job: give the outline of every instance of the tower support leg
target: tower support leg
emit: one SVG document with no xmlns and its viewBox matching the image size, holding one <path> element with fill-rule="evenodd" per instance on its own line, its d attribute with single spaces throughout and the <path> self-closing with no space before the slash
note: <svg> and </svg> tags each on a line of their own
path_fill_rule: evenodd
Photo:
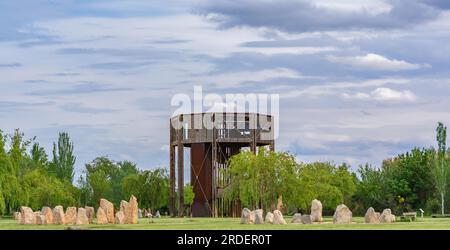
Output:
<svg viewBox="0 0 450 250">
<path fill-rule="evenodd" d="M 170 171 L 169 175 L 170 183 L 170 188 L 169 203 L 170 201 L 169 208 L 170 212 L 169 210 L 171 216 L 174 217 L 176 216 L 176 206 L 175 208 L 176 201 L 175 184 L 176 180 L 175 171 L 175 146 L 171 145 L 170 146 Z"/>
<path fill-rule="evenodd" d="M 178 169 L 178 197 L 179 201 L 178 206 L 178 216 L 183 218 L 184 214 L 184 147 L 182 143 L 179 143 L 177 149 L 178 147 L 178 161 L 177 165 Z"/>
</svg>

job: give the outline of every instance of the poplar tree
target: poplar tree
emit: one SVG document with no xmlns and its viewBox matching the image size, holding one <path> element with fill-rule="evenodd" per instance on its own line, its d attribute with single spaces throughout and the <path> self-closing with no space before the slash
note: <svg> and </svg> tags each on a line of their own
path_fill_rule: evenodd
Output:
<svg viewBox="0 0 450 250">
<path fill-rule="evenodd" d="M 437 134 L 436 135 L 436 139 L 438 144 L 438 148 L 435 159 L 433 173 L 435 178 L 436 184 L 436 188 L 440 195 L 441 201 L 441 212 L 444 216 L 444 207 L 445 197 L 447 185 L 448 165 L 446 159 L 446 132 L 447 128 L 440 121 L 436 129 Z"/>
<path fill-rule="evenodd" d="M 74 176 L 74 166 L 76 159 L 73 153 L 74 146 L 70 139 L 69 135 L 65 132 L 60 132 L 58 142 L 53 144 L 53 159 L 51 168 L 55 175 L 60 179 L 64 181 L 69 181 L 71 184 Z"/>
</svg>

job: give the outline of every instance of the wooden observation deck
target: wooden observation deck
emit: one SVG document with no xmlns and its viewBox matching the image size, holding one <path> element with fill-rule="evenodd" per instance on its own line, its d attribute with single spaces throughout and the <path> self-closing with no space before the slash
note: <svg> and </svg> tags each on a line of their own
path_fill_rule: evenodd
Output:
<svg viewBox="0 0 450 250">
<path fill-rule="evenodd" d="M 192 216 L 197 217 L 240 216 L 241 207 L 239 201 L 228 202 L 223 199 L 222 195 L 224 189 L 231 181 L 229 176 L 224 176 L 222 169 L 227 168 L 227 162 L 230 157 L 240 152 L 244 147 L 256 153 L 258 147 L 267 146 L 273 151 L 275 146 L 274 137 L 274 121 L 272 116 L 268 115 L 252 113 L 195 113 L 193 114 L 182 114 L 170 118 L 170 215 L 175 216 L 184 216 L 184 147 L 190 148 L 190 183 L 193 187 L 195 196 L 192 208 Z"/>
</svg>

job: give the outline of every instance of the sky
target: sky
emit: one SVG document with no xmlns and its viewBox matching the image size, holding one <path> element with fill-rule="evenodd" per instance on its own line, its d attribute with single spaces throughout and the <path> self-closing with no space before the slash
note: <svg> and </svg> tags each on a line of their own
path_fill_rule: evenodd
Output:
<svg viewBox="0 0 450 250">
<path fill-rule="evenodd" d="M 0 0 L 0 129 L 9 134 L 19 127 L 27 138 L 35 137 L 49 153 L 61 130 L 68 132 L 75 143 L 76 173 L 81 174 L 85 164 L 100 156 L 107 156 L 117 161 L 132 160 L 143 170 L 169 165 L 168 143 L 169 119 L 175 108 L 170 105 L 171 97 L 178 93 L 192 94 L 195 85 L 202 86 L 204 93 L 264 93 L 280 95 L 279 137 L 276 141 L 276 149 L 290 152 L 303 162 L 321 161 L 346 162 L 355 170 L 359 164 L 369 163 L 380 167 L 382 160 L 417 147 L 435 146 L 435 130 L 438 120 L 450 125 L 450 0 L 315 0 L 237 0 L 233 1 L 173 0 L 96 0 Z"/>
</svg>

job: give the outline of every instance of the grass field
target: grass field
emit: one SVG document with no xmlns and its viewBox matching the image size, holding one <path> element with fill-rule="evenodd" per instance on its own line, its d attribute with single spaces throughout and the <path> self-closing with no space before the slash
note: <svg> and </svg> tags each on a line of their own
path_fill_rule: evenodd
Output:
<svg viewBox="0 0 450 250">
<path fill-rule="evenodd" d="M 273 225 L 269 224 L 255 225 L 240 225 L 240 218 L 170 218 L 148 219 L 140 219 L 139 224 L 131 225 L 100 225 L 92 224 L 81 227 L 91 229 L 114 230 L 118 229 L 125 230 L 216 230 L 267 230 L 271 229 L 282 230 L 418 230 L 422 229 L 439 230 L 450 230 L 450 218 L 429 218 L 419 219 L 415 222 L 398 222 L 391 224 L 365 224 L 363 217 L 353 217 L 353 224 L 341 225 L 333 225 L 331 217 L 326 217 L 322 224 L 311 224 L 307 225 L 301 224 L 290 224 L 291 217 L 286 216 L 287 225 Z M 10 218 L 2 218 L 0 221 L 0 230 L 60 230 L 65 229 L 69 226 L 53 225 L 18 225 L 16 221 Z"/>
</svg>

